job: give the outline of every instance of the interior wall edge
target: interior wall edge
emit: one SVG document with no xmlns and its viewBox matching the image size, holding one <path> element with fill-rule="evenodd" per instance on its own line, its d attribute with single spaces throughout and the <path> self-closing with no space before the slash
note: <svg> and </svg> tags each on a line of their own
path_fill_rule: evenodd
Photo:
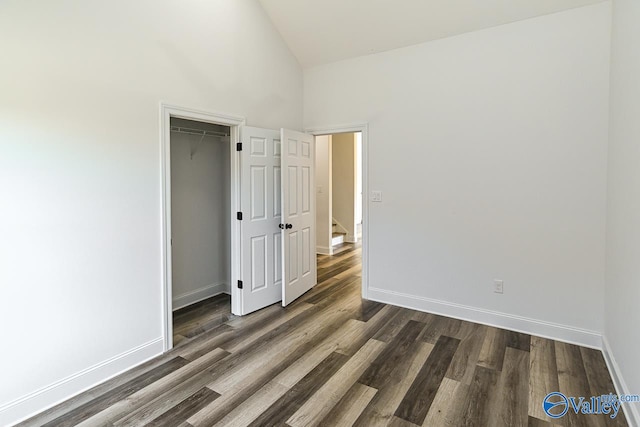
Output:
<svg viewBox="0 0 640 427">
<path fill-rule="evenodd" d="M 620 368 L 616 361 L 611 347 L 606 335 L 603 335 L 602 340 L 603 346 L 602 350 L 607 367 L 611 375 L 617 394 L 632 394 L 632 393 L 625 381 Z M 632 404 L 622 404 L 623 410 L 629 426 L 640 426 L 640 413 L 638 409 L 638 405 Z"/>
<path fill-rule="evenodd" d="M 117 376 L 163 353 L 164 349 L 164 339 L 160 337 L 122 353 L 69 376 L 0 406 L 0 425 L 14 425 L 88 390 Z"/>
<path fill-rule="evenodd" d="M 379 302 L 458 319 L 538 336 L 591 348 L 602 350 L 602 333 L 560 324 L 493 311 L 465 305 L 438 300 L 370 287 L 368 291 L 368 299 Z"/>
</svg>

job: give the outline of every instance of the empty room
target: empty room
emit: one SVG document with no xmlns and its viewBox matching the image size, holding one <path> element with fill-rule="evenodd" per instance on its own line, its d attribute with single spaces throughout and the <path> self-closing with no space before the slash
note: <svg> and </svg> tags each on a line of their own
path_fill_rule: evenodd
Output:
<svg viewBox="0 0 640 427">
<path fill-rule="evenodd" d="M 640 2 L 629 0 L 424 1 L 420 0 L 164 0 L 160 1 L 2 0 L 0 4 L 0 328 L 0 426 L 396 426 L 526 426 L 640 426 L 640 41 Z"/>
</svg>

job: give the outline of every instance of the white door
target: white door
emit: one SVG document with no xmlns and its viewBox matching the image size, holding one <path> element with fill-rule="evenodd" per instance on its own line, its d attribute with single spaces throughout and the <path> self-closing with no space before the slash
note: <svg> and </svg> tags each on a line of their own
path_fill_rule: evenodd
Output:
<svg viewBox="0 0 640 427">
<path fill-rule="evenodd" d="M 241 236 L 240 250 L 241 254 L 240 266 L 242 286 L 241 293 L 241 314 L 247 314 L 282 300 L 282 233 L 279 227 L 281 220 L 281 152 L 280 131 L 243 126 L 241 130 L 242 149 L 240 155 L 241 180 L 240 185 L 240 202 L 242 217 L 240 222 Z"/>
<path fill-rule="evenodd" d="M 283 260 L 282 305 L 286 306 L 316 285 L 317 277 L 316 259 L 315 202 L 315 145 L 314 136 L 285 129 L 281 129 L 282 152 L 282 222 L 284 226 L 283 235 Z"/>
</svg>

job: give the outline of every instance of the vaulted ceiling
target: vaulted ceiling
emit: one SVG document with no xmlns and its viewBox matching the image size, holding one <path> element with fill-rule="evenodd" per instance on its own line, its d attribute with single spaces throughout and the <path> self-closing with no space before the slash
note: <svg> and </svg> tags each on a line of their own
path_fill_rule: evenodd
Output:
<svg viewBox="0 0 640 427">
<path fill-rule="evenodd" d="M 259 0 L 288 45 L 303 67 L 307 67 L 363 55 L 394 49 L 454 35 L 596 3 L 604 0 Z"/>
</svg>

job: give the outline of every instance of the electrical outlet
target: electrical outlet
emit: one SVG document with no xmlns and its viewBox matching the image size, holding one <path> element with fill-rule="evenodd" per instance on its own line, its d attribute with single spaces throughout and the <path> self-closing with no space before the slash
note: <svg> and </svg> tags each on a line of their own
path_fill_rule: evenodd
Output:
<svg viewBox="0 0 640 427">
<path fill-rule="evenodd" d="M 494 279 L 494 293 L 496 293 L 503 294 L 504 292 L 504 282 L 505 281 L 496 279 L 495 281 Z"/>
<path fill-rule="evenodd" d="M 380 191 L 372 191 L 371 194 L 371 201 L 374 202 L 382 202 L 382 192 Z"/>
</svg>

